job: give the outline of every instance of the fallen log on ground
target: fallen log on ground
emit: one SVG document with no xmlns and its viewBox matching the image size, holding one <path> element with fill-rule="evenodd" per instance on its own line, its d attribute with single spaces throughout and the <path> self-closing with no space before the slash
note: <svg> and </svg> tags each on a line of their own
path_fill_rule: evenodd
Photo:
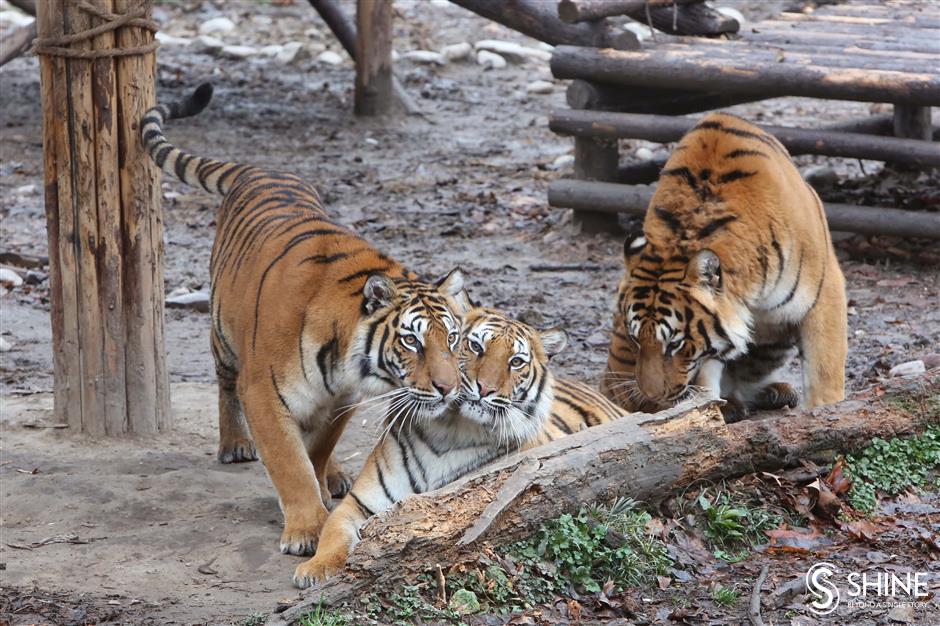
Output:
<svg viewBox="0 0 940 626">
<path fill-rule="evenodd" d="M 917 379 L 893 379 L 896 386 L 883 397 L 872 399 L 876 394 L 817 409 L 769 413 L 770 417 L 724 425 L 717 403 L 705 402 L 684 405 L 653 415 L 640 414 L 581 432 L 521 454 L 512 455 L 435 492 L 409 498 L 369 521 L 343 573 L 310 590 L 300 604 L 269 618 L 268 624 L 289 624 L 320 603 L 331 605 L 352 601 L 369 590 L 392 589 L 396 583 L 410 579 L 437 564 L 449 565 L 473 558 L 485 544 L 504 545 L 533 533 L 540 525 L 566 511 L 575 511 L 585 504 L 625 497 L 653 503 L 686 486 L 762 471 L 774 471 L 797 464 L 800 459 L 829 462 L 837 452 L 857 447 L 877 436 L 886 438 L 917 433 L 939 418 L 928 411 L 915 415 L 902 408 L 910 402 L 891 402 L 888 398 L 933 397 L 940 394 L 940 372 L 936 369 Z"/>
<path fill-rule="evenodd" d="M 728 33 L 736 33 L 740 27 L 737 21 L 705 5 L 703 0 L 561 0 L 558 5 L 558 15 L 561 20 L 568 23 L 589 22 L 616 15 L 626 15 L 635 20 L 672 35 L 712 36 Z"/>
<path fill-rule="evenodd" d="M 489 0 L 452 0 L 450 1 L 485 18 L 491 20 L 543 42 L 553 45 L 563 44 L 599 48 L 612 48 L 622 50 L 635 50 L 639 48 L 639 41 L 631 31 L 617 29 L 603 22 L 570 24 L 561 21 L 547 3 L 530 0 L 504 0 L 500 3 Z"/>
</svg>

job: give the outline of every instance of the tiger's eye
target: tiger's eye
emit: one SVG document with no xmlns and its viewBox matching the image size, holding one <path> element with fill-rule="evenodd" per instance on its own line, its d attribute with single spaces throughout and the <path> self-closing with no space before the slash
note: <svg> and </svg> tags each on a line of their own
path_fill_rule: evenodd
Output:
<svg viewBox="0 0 940 626">
<path fill-rule="evenodd" d="M 413 335 L 402 335 L 402 341 L 405 345 L 410 346 L 414 346 L 417 342 L 417 338 Z"/>
<path fill-rule="evenodd" d="M 510 367 L 517 368 L 522 366 L 526 362 L 520 357 L 514 357 L 514 358 L 510 360 Z"/>
<path fill-rule="evenodd" d="M 471 351 L 477 354 L 482 353 L 483 349 L 479 343 L 474 340 L 470 339 L 467 343 Z"/>
</svg>

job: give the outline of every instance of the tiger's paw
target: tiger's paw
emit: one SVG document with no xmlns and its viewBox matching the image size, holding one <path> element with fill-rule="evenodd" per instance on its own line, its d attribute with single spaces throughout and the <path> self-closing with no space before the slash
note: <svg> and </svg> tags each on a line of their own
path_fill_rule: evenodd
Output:
<svg viewBox="0 0 940 626">
<path fill-rule="evenodd" d="M 253 440 L 247 439 L 236 439 L 230 442 L 221 442 L 219 448 L 217 456 L 219 462 L 223 464 L 257 461 L 259 459 Z"/>
<path fill-rule="evenodd" d="M 348 474 L 341 470 L 337 464 L 327 476 L 327 486 L 329 494 L 334 498 L 339 499 L 343 498 L 349 491 L 352 485 L 352 481 Z"/>
<path fill-rule="evenodd" d="M 294 585 L 302 590 L 325 580 L 341 571 L 349 555 L 344 551 L 340 550 L 329 554 L 318 554 L 312 558 L 296 567 L 293 577 Z"/>
<path fill-rule="evenodd" d="M 301 556 L 313 554 L 315 552 L 321 529 L 328 515 L 326 508 L 321 505 L 317 507 L 308 507 L 301 511 L 286 511 L 285 516 L 285 527 L 280 540 L 280 549 L 281 553 Z"/>
<path fill-rule="evenodd" d="M 762 388 L 755 398 L 754 403 L 755 408 L 762 410 L 774 410 L 784 408 L 793 408 L 799 405 L 800 398 L 799 393 L 790 385 L 786 383 L 773 383 Z"/>
<path fill-rule="evenodd" d="M 748 417 L 749 411 L 745 403 L 735 398 L 724 398 L 725 404 L 721 406 L 721 410 L 725 423 L 729 424 L 741 421 Z"/>
</svg>

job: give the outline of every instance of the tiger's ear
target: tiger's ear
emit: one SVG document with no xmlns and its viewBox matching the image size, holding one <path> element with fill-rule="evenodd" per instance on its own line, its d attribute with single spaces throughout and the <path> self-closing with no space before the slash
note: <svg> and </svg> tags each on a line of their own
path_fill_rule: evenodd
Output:
<svg viewBox="0 0 940 626">
<path fill-rule="evenodd" d="M 368 315 L 381 308 L 391 304 L 396 293 L 396 288 L 393 280 L 389 277 L 383 274 L 373 274 L 367 279 L 363 288 L 363 294 L 365 299 L 364 307 Z"/>
<path fill-rule="evenodd" d="M 628 264 L 630 260 L 644 250 L 647 242 L 645 237 L 642 235 L 633 239 L 625 239 L 624 244 L 624 260 L 625 264 Z"/>
<path fill-rule="evenodd" d="M 564 330 L 557 327 L 538 331 L 541 343 L 545 352 L 549 359 L 562 351 L 568 345 L 568 333 Z"/>
<path fill-rule="evenodd" d="M 720 289 L 722 285 L 722 276 L 719 258 L 716 253 L 708 249 L 703 249 L 694 255 L 689 264 L 689 270 L 693 280 L 704 287 L 714 290 Z"/>
<path fill-rule="evenodd" d="M 465 283 L 463 274 L 460 268 L 455 268 L 445 277 L 439 281 L 436 285 L 438 289 L 443 295 L 447 296 L 456 309 L 454 312 L 461 316 L 467 313 L 474 306 L 464 286 Z"/>
</svg>

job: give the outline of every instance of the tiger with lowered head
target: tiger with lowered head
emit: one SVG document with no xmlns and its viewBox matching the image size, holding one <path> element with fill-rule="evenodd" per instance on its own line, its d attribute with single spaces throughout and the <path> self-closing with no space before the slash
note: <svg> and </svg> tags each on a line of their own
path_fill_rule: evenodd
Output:
<svg viewBox="0 0 940 626">
<path fill-rule="evenodd" d="M 798 350 L 801 359 L 803 402 L 808 408 L 844 399 L 844 368 L 847 350 L 845 282 L 833 248 L 822 203 L 813 189 L 805 183 L 779 140 L 735 116 L 713 112 L 684 136 L 666 164 L 644 219 L 643 236 L 624 245 L 626 272 L 619 286 L 607 367 L 601 390 L 627 409 L 668 407 L 699 388 L 727 400 L 723 409 L 727 422 L 743 419 L 751 408 L 772 409 L 798 405 L 800 396 L 790 385 L 775 380 L 774 376 Z"/>
<path fill-rule="evenodd" d="M 332 451 L 352 412 L 341 410 L 354 402 L 394 390 L 409 399 L 415 416 L 429 420 L 443 412 L 460 391 L 458 350 L 461 314 L 469 302 L 458 269 L 434 285 L 417 280 L 412 273 L 326 214 L 315 189 L 296 175 L 191 155 L 171 145 L 163 134 L 163 121 L 197 114 L 207 106 L 213 93 L 210 85 L 203 85 L 182 102 L 152 108 L 141 121 L 140 135 L 151 157 L 161 168 L 186 183 L 222 195 L 211 259 L 211 344 L 219 386 L 220 463 L 257 460 L 256 448 L 276 489 L 285 522 L 279 545 L 282 553 L 312 554 L 328 513 L 324 503 L 347 492 L 349 482 L 334 459 Z"/>
<path fill-rule="evenodd" d="M 386 433 L 373 450 L 346 497 L 331 514 L 325 525 L 314 557 L 296 568 L 293 582 L 302 589 L 341 570 L 359 537 L 359 530 L 370 516 L 386 510 L 407 496 L 439 488 L 514 450 L 531 448 L 591 426 L 622 417 L 626 412 L 584 384 L 554 377 L 548 366 L 549 359 L 567 345 L 567 333 L 558 329 L 538 330 L 491 309 L 475 308 L 464 316 L 461 350 L 461 391 L 457 405 L 434 418 L 412 415 L 406 402 L 392 400 L 386 419 Z"/>
</svg>

